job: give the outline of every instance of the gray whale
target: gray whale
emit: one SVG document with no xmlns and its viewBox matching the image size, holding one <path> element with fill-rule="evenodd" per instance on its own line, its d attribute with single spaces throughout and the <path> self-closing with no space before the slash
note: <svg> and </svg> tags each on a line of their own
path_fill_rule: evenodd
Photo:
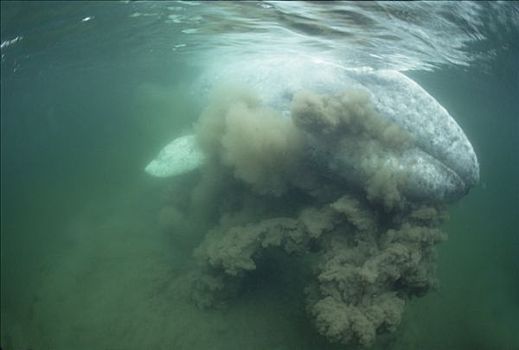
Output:
<svg viewBox="0 0 519 350">
<path fill-rule="evenodd" d="M 204 96 L 216 85 L 229 82 L 247 85 L 257 93 L 264 104 L 276 110 L 286 117 L 290 118 L 292 97 L 302 89 L 332 95 L 348 89 L 360 89 L 367 92 L 374 107 L 380 115 L 396 124 L 411 135 L 415 145 L 401 154 L 386 152 L 378 156 L 384 157 L 386 169 L 396 174 L 405 173 L 407 180 L 401 190 L 408 198 L 418 200 L 451 201 L 461 198 L 479 181 L 479 164 L 472 146 L 462 129 L 444 107 L 414 81 L 398 71 L 384 70 L 352 70 L 331 62 L 304 56 L 287 57 L 274 55 L 235 62 L 212 65 L 194 86 L 199 95 Z M 195 139 L 191 134 L 171 141 L 145 169 L 151 175 L 161 177 L 175 176 L 192 170 L 204 163 L 204 156 L 197 147 Z M 361 176 L 347 153 L 323 140 L 313 139 L 316 151 L 311 156 L 320 158 L 320 163 L 338 175 L 355 184 Z"/>
</svg>

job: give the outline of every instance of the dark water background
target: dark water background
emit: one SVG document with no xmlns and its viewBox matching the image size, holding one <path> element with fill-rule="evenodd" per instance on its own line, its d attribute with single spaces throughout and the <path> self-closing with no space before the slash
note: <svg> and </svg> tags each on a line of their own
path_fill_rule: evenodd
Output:
<svg viewBox="0 0 519 350">
<path fill-rule="evenodd" d="M 182 31 L 197 24 L 213 36 L 247 20 L 247 6 L 172 3 L 143 3 L 32 3 L 2 2 L 1 125 L 1 349 L 333 349 L 320 338 L 306 319 L 300 300 L 285 290 L 275 278 L 267 281 L 273 285 L 250 292 L 226 312 L 201 312 L 185 301 L 187 282 L 183 274 L 191 262 L 191 252 L 201 239 L 200 235 L 185 235 L 189 228 L 173 234 L 163 231 L 157 218 L 168 182 L 148 177 L 142 169 L 169 140 L 193 124 L 201 108 L 189 92 L 190 85 L 208 61 L 204 54 L 213 44 L 198 48 L 192 43 L 207 37 L 193 37 Z M 439 269 L 440 289 L 410 303 L 392 349 L 519 349 L 519 116 L 519 28 L 508 20 L 496 20 L 504 12 L 517 11 L 519 3 L 495 4 L 481 20 L 479 37 L 458 56 L 457 51 L 425 53 L 430 60 L 418 57 L 419 64 L 403 68 L 453 114 L 473 144 L 481 165 L 481 184 L 466 197 L 452 205 L 446 229 L 450 239 L 439 247 Z M 324 38 L 339 34 L 321 29 L 316 34 L 311 22 L 280 8 L 281 25 Z M 197 6 L 205 8 L 192 16 L 170 17 L 171 13 L 187 13 Z M 236 7 L 235 18 L 220 15 L 231 6 Z M 435 55 L 450 58 L 442 63 Z"/>
</svg>

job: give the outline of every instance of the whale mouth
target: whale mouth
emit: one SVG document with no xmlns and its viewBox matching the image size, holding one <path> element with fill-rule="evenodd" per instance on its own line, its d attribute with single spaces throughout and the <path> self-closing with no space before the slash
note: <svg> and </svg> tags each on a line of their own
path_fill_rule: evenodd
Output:
<svg viewBox="0 0 519 350">
<path fill-rule="evenodd" d="M 348 75 L 365 87 L 375 108 L 380 115 L 396 124 L 411 135 L 416 147 L 403 155 L 401 160 L 403 165 L 411 175 L 407 182 L 407 191 L 411 197 L 422 200 L 453 201 L 462 197 L 479 182 L 479 162 L 470 141 L 455 120 L 443 106 L 417 83 L 400 72 L 387 70 L 360 73 L 348 71 Z"/>
<path fill-rule="evenodd" d="M 393 121 L 412 135 L 418 147 L 458 176 L 460 181 L 467 190 L 479 182 L 479 164 L 472 145 L 463 131 L 446 109 L 417 83 L 400 72 L 386 70 L 355 75 L 365 85 L 377 110 L 385 117 Z"/>
<path fill-rule="evenodd" d="M 299 92 L 292 102 L 291 116 L 295 123 L 308 137 L 312 146 L 312 158 L 321 164 L 321 168 L 327 168 L 354 186 L 365 190 L 369 198 L 381 200 L 386 206 L 391 207 L 404 198 L 415 201 L 451 201 L 462 197 L 471 186 L 460 174 L 436 157 L 432 153 L 440 154 L 441 150 L 431 149 L 430 153 L 420 140 L 424 132 L 402 127 L 405 120 L 388 117 L 387 113 L 396 111 L 379 104 L 376 109 L 370 91 L 364 88 L 345 90 L 344 92 L 331 95 L 322 95 L 307 91 Z M 446 131 L 441 129 L 431 131 L 432 134 Z"/>
</svg>

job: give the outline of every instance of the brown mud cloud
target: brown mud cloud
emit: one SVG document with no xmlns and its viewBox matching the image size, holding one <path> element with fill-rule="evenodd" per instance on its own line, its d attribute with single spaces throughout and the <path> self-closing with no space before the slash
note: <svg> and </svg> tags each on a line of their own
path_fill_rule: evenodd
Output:
<svg viewBox="0 0 519 350">
<path fill-rule="evenodd" d="M 378 334 L 393 332 L 397 328 L 406 303 L 411 297 L 425 295 L 435 284 L 435 245 L 447 237 L 439 228 L 446 213 L 439 204 L 411 202 L 401 193 L 400 187 L 406 176 L 387 171 L 387 152 L 395 154 L 412 146 L 412 139 L 396 125 L 384 119 L 376 113 L 365 91 L 352 90 L 333 96 L 322 96 L 306 90 L 293 97 L 291 118 L 284 118 L 274 110 L 264 107 L 254 94 L 244 89 L 228 88 L 217 91 L 195 126 L 198 143 L 209 159 L 191 187 L 181 189 L 190 195 L 182 203 L 182 215 L 207 222 L 208 232 L 195 252 L 200 268 L 193 276 L 192 300 L 201 307 L 213 307 L 228 303 L 239 297 L 243 278 L 260 270 L 270 251 L 275 250 L 294 257 L 310 256 L 315 258 L 300 261 L 312 273 L 305 290 L 307 313 L 320 333 L 333 342 L 369 346 L 375 342 Z M 330 152 L 341 152 L 362 176 L 350 182 L 328 170 Z M 326 151 L 318 150 L 324 143 Z"/>
</svg>

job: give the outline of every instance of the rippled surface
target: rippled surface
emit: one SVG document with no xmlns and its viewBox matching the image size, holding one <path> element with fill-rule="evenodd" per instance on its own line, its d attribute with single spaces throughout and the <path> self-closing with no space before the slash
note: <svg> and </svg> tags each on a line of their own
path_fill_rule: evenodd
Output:
<svg viewBox="0 0 519 350">
<path fill-rule="evenodd" d="M 25 60 L 37 59 L 41 56 L 58 53 L 75 58 L 85 50 L 111 50 L 118 47 L 124 48 L 126 55 L 140 55 L 146 52 L 158 54 L 168 51 L 175 52 L 174 60 L 185 60 L 196 65 L 202 65 L 215 58 L 236 59 L 248 53 L 277 52 L 296 54 L 306 53 L 334 60 L 349 67 L 390 68 L 400 70 L 427 70 L 444 65 L 467 65 L 488 62 L 500 52 L 510 50 L 508 39 L 519 32 L 519 5 L 514 2 L 423 2 L 419 3 L 397 2 L 240 2 L 174 2 L 121 2 L 105 3 L 102 7 L 88 3 L 61 4 L 55 7 L 52 3 L 25 4 L 19 9 L 2 14 L 2 61 L 18 69 L 23 66 Z M 26 16 L 24 7 L 33 7 L 32 16 Z"/>
</svg>

